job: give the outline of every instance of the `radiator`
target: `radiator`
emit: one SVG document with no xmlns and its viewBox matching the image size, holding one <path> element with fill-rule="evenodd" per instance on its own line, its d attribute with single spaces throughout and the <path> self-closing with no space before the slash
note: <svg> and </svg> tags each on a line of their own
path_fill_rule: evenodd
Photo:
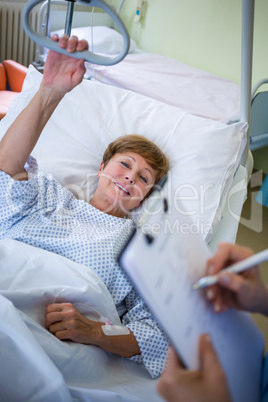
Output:
<svg viewBox="0 0 268 402">
<path fill-rule="evenodd" d="M 22 11 L 25 3 L 7 1 L 5 2 L 0 2 L 0 60 L 11 59 L 16 61 L 26 66 L 35 61 L 35 56 L 36 46 L 34 42 L 28 38 L 23 29 L 21 18 Z M 37 30 L 38 14 L 39 7 L 38 6 L 33 9 L 31 16 L 31 22 L 33 29 Z"/>
</svg>

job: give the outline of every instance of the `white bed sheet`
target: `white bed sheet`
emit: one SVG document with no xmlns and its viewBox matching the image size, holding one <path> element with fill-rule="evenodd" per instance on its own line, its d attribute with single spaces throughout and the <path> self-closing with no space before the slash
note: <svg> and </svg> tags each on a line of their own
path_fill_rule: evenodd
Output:
<svg viewBox="0 0 268 402">
<path fill-rule="evenodd" d="M 7 401 L 35 401 L 66 402 L 74 400 L 85 401 L 162 401 L 156 392 L 156 381 L 151 378 L 144 366 L 106 352 L 95 346 L 60 341 L 44 328 L 45 309 L 47 304 L 54 302 L 71 302 L 82 312 L 91 318 L 97 319 L 96 312 L 107 317 L 114 323 L 118 323 L 119 319 L 111 296 L 103 283 L 94 272 L 88 268 L 57 255 L 10 239 L 5 239 L 0 241 L 0 270 L 1 274 L 0 307 L 1 370 L 0 383 L 0 399 Z"/>
<path fill-rule="evenodd" d="M 182 109 L 187 112 L 203 117 L 219 121 L 227 122 L 239 116 L 240 108 L 240 86 L 233 82 L 199 69 L 192 67 L 178 60 L 169 58 L 158 54 L 140 52 L 136 50 L 126 56 L 126 58 L 118 64 L 111 66 L 99 66 L 86 63 L 87 71 L 87 77 L 93 78 L 106 84 L 112 85 L 139 93 L 168 104 Z"/>
<path fill-rule="evenodd" d="M 231 81 L 194 67 L 175 59 L 158 54 L 144 52 L 140 50 L 135 42 L 131 39 L 129 54 L 118 64 L 111 66 L 102 66 L 86 63 L 87 70 L 86 77 L 95 79 L 101 82 L 130 90 L 179 108 L 187 112 L 203 117 L 219 121 L 227 122 L 234 119 L 236 120 L 240 113 L 240 86 Z M 113 57 L 121 52 L 123 45 L 123 38 L 121 34 L 113 29 L 103 26 L 94 27 L 75 27 L 71 33 L 81 39 L 86 39 L 90 45 L 90 49 L 99 54 Z M 62 34 L 63 30 L 51 32 L 51 35 L 55 33 Z"/>
</svg>

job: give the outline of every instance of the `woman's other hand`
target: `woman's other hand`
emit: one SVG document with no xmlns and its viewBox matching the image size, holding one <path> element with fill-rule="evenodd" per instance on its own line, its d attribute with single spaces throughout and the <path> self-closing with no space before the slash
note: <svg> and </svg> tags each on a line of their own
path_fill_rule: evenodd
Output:
<svg viewBox="0 0 268 402">
<path fill-rule="evenodd" d="M 126 335 L 105 335 L 102 329 L 104 323 L 90 320 L 83 315 L 70 303 L 55 303 L 47 306 L 45 322 L 45 327 L 60 340 L 70 340 L 77 343 L 89 344 L 97 346 L 109 352 L 125 357 L 129 357 L 141 354 L 140 349 L 135 337 L 131 331 Z"/>
<path fill-rule="evenodd" d="M 96 339 L 98 336 L 101 327 L 103 323 L 93 321 L 88 319 L 84 316 L 70 303 L 56 303 L 47 306 L 45 326 L 51 333 L 61 340 L 71 340 L 75 342 L 89 344 L 96 344 Z"/>
</svg>

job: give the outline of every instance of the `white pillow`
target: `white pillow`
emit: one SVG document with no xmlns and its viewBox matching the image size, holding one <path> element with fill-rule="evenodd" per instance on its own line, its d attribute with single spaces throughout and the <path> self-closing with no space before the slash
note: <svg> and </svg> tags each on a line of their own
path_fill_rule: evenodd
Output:
<svg viewBox="0 0 268 402">
<path fill-rule="evenodd" d="M 229 190 L 243 150 L 245 141 L 245 124 L 239 123 L 228 126 L 222 123 L 202 118 L 186 113 L 175 107 L 167 105 L 139 94 L 92 81 L 84 80 L 81 84 L 64 97 L 47 124 L 32 154 L 38 161 L 40 169 L 52 172 L 59 182 L 75 193 L 79 198 L 90 200 L 97 186 L 96 173 L 102 160 L 103 153 L 107 145 L 120 135 L 137 133 L 145 136 L 156 143 L 164 151 L 171 161 L 170 183 L 176 192 L 176 199 L 185 198 L 185 207 L 199 231 L 207 241 L 210 241 L 221 218 L 228 190 Z M 30 100 L 40 85 L 42 75 L 30 66 L 22 91 L 14 100 L 7 115 L 0 123 L 0 136 L 3 135 L 14 119 Z"/>
<path fill-rule="evenodd" d="M 115 55 L 119 54 L 122 50 L 124 41 L 123 36 L 119 32 L 114 29 L 108 27 L 102 26 L 96 26 L 92 27 L 91 26 L 85 27 L 72 28 L 71 35 L 77 36 L 80 40 L 85 39 L 89 44 L 89 50 L 92 51 L 92 32 L 93 34 L 93 52 L 96 53 L 111 55 Z M 137 46 L 134 40 L 130 39 L 130 46 L 129 53 L 133 51 Z M 60 36 L 64 33 L 64 29 L 51 32 L 50 35 L 57 34 Z"/>
</svg>

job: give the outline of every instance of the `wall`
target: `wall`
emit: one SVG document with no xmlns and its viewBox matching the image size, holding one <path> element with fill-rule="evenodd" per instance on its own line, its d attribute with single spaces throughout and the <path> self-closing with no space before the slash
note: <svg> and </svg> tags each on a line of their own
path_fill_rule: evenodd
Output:
<svg viewBox="0 0 268 402">
<path fill-rule="evenodd" d="M 121 11 L 121 15 L 131 35 L 141 49 L 146 51 L 160 53 L 169 57 L 177 58 L 186 63 L 236 82 L 240 85 L 241 67 L 241 32 L 242 0 L 170 0 L 166 1 L 160 0 L 148 0 L 144 19 L 138 23 L 134 22 L 136 0 L 126 0 Z M 268 12 L 268 0 L 255 0 L 253 70 L 252 85 L 261 79 L 268 77 L 268 46 L 267 42 L 268 34 L 268 26 L 267 22 Z M 254 167 L 267 173 L 268 169 L 267 147 L 253 153 L 255 163 Z M 112 4 L 117 5 L 119 1 L 109 0 Z M 264 85 L 262 89 L 268 89 L 268 85 Z"/>
<path fill-rule="evenodd" d="M 137 40 L 139 47 L 144 50 L 163 54 L 167 56 L 177 58 L 196 67 L 203 69 L 240 83 L 241 31 L 241 20 L 242 0 L 169 0 L 165 2 L 158 0 L 147 0 L 147 8 L 144 20 L 140 23 L 134 23 L 136 0 L 126 0 L 122 8 L 121 15 L 127 26 L 132 37 Z M 268 26 L 267 22 L 268 12 L 268 0 L 255 0 L 255 9 L 254 48 L 253 83 L 262 78 L 268 76 L 267 68 L 268 64 L 268 46 L 266 40 L 268 36 Z"/>
</svg>

